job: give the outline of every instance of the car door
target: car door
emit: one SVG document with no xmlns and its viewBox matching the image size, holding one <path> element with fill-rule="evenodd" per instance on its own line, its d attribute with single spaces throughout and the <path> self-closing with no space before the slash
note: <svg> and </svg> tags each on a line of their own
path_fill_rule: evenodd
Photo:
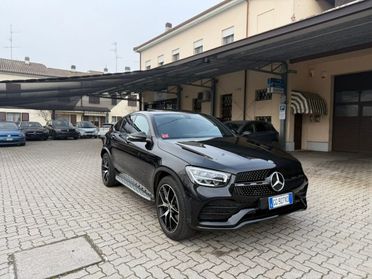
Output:
<svg viewBox="0 0 372 279">
<path fill-rule="evenodd" d="M 119 131 L 115 130 L 111 136 L 111 143 L 112 149 L 111 151 L 114 165 L 117 170 L 128 175 L 147 188 L 149 188 L 152 175 L 155 169 L 156 161 L 155 157 L 151 153 L 151 151 L 146 149 L 146 142 L 133 142 L 129 140 L 129 135 L 134 133 L 143 132 L 150 136 L 150 126 L 144 115 L 130 115 L 122 119 L 122 122 Z"/>
</svg>

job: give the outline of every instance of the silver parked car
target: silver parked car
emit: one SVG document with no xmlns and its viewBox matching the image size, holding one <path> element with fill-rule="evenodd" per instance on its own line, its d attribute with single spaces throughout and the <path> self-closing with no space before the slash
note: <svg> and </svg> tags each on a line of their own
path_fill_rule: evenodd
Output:
<svg viewBox="0 0 372 279">
<path fill-rule="evenodd" d="M 99 127 L 98 133 L 98 137 L 102 139 L 102 140 L 104 139 L 107 132 L 112 128 L 113 124 L 108 123 L 104 123 L 100 129 Z"/>
<path fill-rule="evenodd" d="M 82 121 L 77 123 L 76 128 L 80 134 L 80 137 L 83 138 L 91 138 L 95 137 L 96 138 L 98 134 L 98 128 L 92 123 L 88 121 Z"/>
</svg>

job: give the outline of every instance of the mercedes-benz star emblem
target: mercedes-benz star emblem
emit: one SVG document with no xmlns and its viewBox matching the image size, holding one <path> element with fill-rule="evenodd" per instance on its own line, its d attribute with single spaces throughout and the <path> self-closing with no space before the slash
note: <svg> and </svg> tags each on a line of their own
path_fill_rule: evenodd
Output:
<svg viewBox="0 0 372 279">
<path fill-rule="evenodd" d="M 279 192 L 284 188 L 285 184 L 285 180 L 283 175 L 279 172 L 274 172 L 270 177 L 271 185 L 272 189 L 277 192 Z"/>
</svg>

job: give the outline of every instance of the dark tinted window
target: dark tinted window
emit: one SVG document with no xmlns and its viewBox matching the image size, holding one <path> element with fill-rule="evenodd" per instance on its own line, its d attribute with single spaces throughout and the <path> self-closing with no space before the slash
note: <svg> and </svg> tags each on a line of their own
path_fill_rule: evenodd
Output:
<svg viewBox="0 0 372 279">
<path fill-rule="evenodd" d="M 120 131 L 121 130 L 121 126 L 123 121 L 123 119 L 121 119 L 114 125 L 114 129 L 117 131 Z"/>
<path fill-rule="evenodd" d="M 252 123 L 249 123 L 245 125 L 241 132 L 242 133 L 247 132 L 254 133 L 254 127 Z"/>
<path fill-rule="evenodd" d="M 273 129 L 271 125 L 267 123 L 261 122 L 256 122 L 255 124 L 255 128 L 256 132 L 261 132 L 272 131 Z"/>
<path fill-rule="evenodd" d="M 72 124 L 65 120 L 57 120 L 53 121 L 53 126 L 56 127 L 71 127 L 72 125 Z"/>
<path fill-rule="evenodd" d="M 138 132 L 140 132 L 140 129 L 135 126 L 134 122 L 135 116 L 130 115 L 126 117 L 125 117 L 122 122 L 123 122 L 122 126 L 120 131 L 125 133 L 130 134 Z"/>
<path fill-rule="evenodd" d="M 160 137 L 164 139 L 192 138 L 215 137 L 232 136 L 231 132 L 224 127 L 216 121 L 211 118 L 206 117 L 198 114 L 176 113 L 172 113 L 170 114 L 162 114 L 154 115 L 154 119 L 155 125 Z"/>
<path fill-rule="evenodd" d="M 232 130 L 237 133 L 238 132 L 241 125 L 241 124 L 229 122 L 230 123 L 225 123 L 226 126 Z"/>
</svg>

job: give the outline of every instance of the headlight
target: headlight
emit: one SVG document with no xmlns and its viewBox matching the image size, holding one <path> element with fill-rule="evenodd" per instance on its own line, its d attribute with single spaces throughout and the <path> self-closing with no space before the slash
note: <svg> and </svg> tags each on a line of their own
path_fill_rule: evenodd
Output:
<svg viewBox="0 0 372 279">
<path fill-rule="evenodd" d="M 231 174 L 222 172 L 205 169 L 196 167 L 188 166 L 186 168 L 186 172 L 192 182 L 201 185 L 211 187 L 219 187 L 227 185 L 228 182 L 231 176 Z"/>
</svg>

